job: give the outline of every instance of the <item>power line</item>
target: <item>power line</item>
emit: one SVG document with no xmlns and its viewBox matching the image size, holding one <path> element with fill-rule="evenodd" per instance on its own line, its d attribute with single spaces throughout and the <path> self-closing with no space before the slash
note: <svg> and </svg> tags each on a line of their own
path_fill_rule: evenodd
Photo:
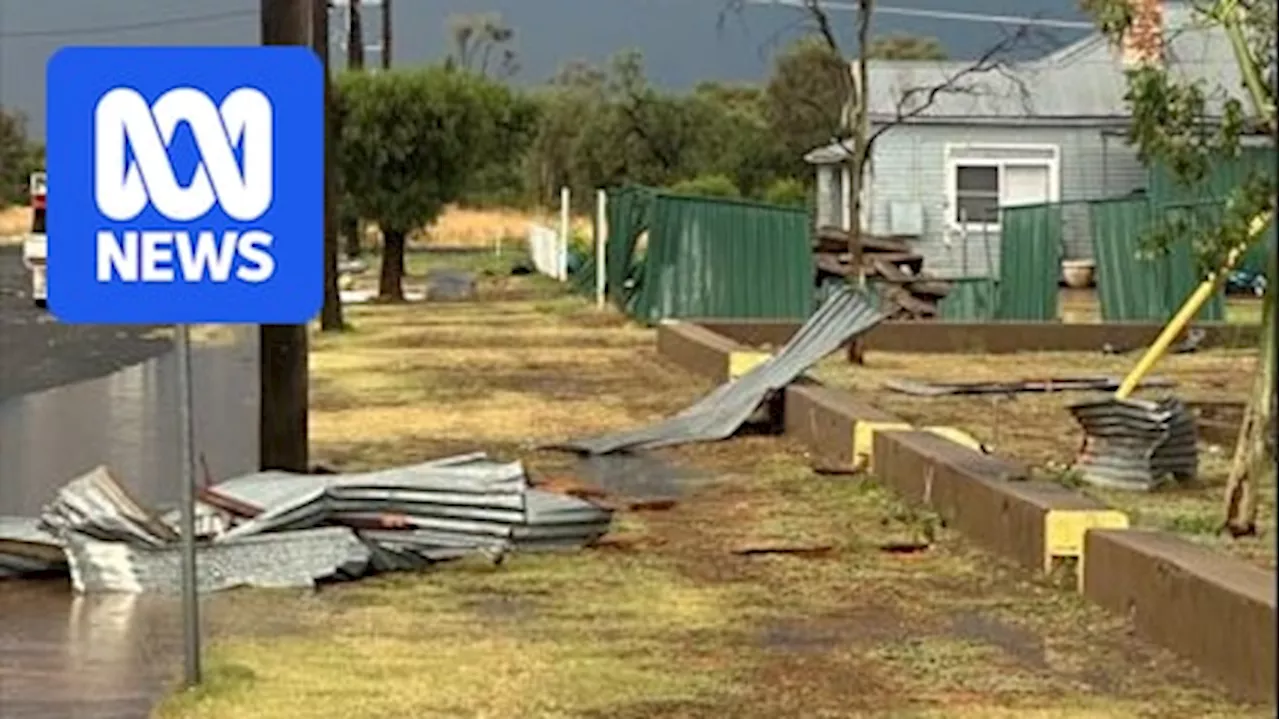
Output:
<svg viewBox="0 0 1280 719">
<path fill-rule="evenodd" d="M 1077 29 L 1094 29 L 1095 25 L 1089 22 L 1058 19 L 935 10 L 915 8 L 887 7 L 876 4 L 872 6 L 872 14 L 891 15 L 920 18 L 991 24 L 1017 25 Z M 805 8 L 809 5 L 803 0 L 745 0 L 750 4 L 760 6 L 783 6 L 799 8 Z M 836 2 L 823 0 L 818 3 L 820 8 L 835 10 L 858 11 L 859 5 L 848 2 Z"/>
<path fill-rule="evenodd" d="M 190 15 L 130 23 L 59 29 L 50 28 L 46 29 L 9 31 L 0 32 L 0 38 L 23 38 L 56 37 L 97 34 L 124 31 L 162 28 L 181 25 L 198 24 L 242 17 L 258 17 L 260 10 L 255 8 L 198 15 Z"/>
</svg>

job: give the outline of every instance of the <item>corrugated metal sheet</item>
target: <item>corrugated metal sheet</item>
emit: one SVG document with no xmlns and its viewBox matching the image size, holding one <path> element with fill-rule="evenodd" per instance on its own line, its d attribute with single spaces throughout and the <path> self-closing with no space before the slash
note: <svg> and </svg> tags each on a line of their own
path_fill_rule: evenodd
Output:
<svg viewBox="0 0 1280 719">
<path fill-rule="evenodd" d="M 66 561 L 60 540 L 40 527 L 38 519 L 22 517 L 0 516 L 0 578 L 66 570 Z"/>
<path fill-rule="evenodd" d="M 342 527 L 324 527 L 307 530 L 254 536 L 223 544 L 203 545 L 199 548 L 197 587 L 203 593 L 240 587 L 275 588 L 313 586 L 319 580 L 362 576 L 367 570 L 371 555 L 368 547 L 352 530 Z M 81 593 L 119 592 L 124 593 L 174 593 L 181 588 L 181 552 L 179 546 L 147 547 L 104 541 L 73 532 L 66 537 L 66 551 L 70 565 L 73 589 Z"/>
<path fill-rule="evenodd" d="M 1000 320 L 1053 321 L 1059 318 L 1058 289 L 1063 241 L 1062 204 L 1007 208 L 1001 211 L 1000 266 L 998 298 L 995 304 L 995 317 Z"/>
<path fill-rule="evenodd" d="M 850 339 L 868 330 L 881 321 L 882 317 L 859 291 L 845 289 L 829 298 L 778 353 L 746 374 L 722 385 L 693 405 L 671 418 L 644 428 L 562 443 L 550 447 L 594 455 L 629 450 L 648 449 L 678 444 L 720 440 L 731 436 L 771 394 L 786 386 L 823 358 L 843 345 Z"/>
<path fill-rule="evenodd" d="M 1157 401 L 1109 398 L 1072 405 L 1070 409 L 1086 433 L 1086 446 L 1076 465 L 1084 480 L 1097 486 L 1144 491 L 1155 489 L 1168 478 L 1178 481 L 1191 481 L 1197 476 L 1198 460 L 1195 417 L 1176 397 Z"/>
<path fill-rule="evenodd" d="M 352 578 L 374 571 L 418 568 L 473 552 L 496 558 L 507 552 L 583 547 L 609 531 L 612 512 L 582 499 L 532 489 L 520 463 L 497 463 L 476 452 L 411 466 L 358 474 L 310 475 L 264 472 L 232 479 L 202 490 L 198 514 L 212 519 L 198 545 L 201 590 L 211 591 L 236 586 L 309 586 L 322 577 Z M 178 590 L 179 545 L 172 521 L 134 503 L 104 468 L 66 484 L 39 519 L 66 555 L 73 584 L 80 591 L 166 592 Z M 25 568 L 36 553 L 27 547 L 20 554 L 5 537 L 24 527 L 8 531 L 0 524 L 0 569 Z"/>
<path fill-rule="evenodd" d="M 1194 209 L 1193 215 L 1205 224 L 1215 222 L 1220 215 L 1223 201 L 1252 173 L 1257 171 L 1274 180 L 1278 177 L 1276 148 L 1243 148 L 1240 158 L 1233 161 L 1217 161 L 1203 182 L 1190 186 L 1181 185 L 1167 168 L 1160 166 L 1153 167 L 1149 172 L 1148 193 L 1154 205 L 1166 211 Z M 1266 266 L 1268 241 L 1273 248 L 1277 240 L 1277 223 L 1273 220 L 1263 241 L 1258 243 L 1240 263 L 1240 269 L 1262 274 Z"/>
<path fill-rule="evenodd" d="M 646 187 L 628 186 L 607 191 L 608 232 L 606 250 L 606 287 L 611 301 L 635 318 L 648 322 L 683 317 L 752 318 L 797 318 L 809 316 L 813 308 L 813 262 L 810 246 L 810 216 L 807 210 L 734 200 L 677 195 Z M 580 291 L 594 291 L 595 262 L 587 262 L 574 274 L 573 287 Z"/>
<path fill-rule="evenodd" d="M 1166 321 L 1200 283 L 1189 241 L 1176 243 L 1165 255 L 1151 258 L 1141 245 L 1153 222 L 1153 211 L 1147 199 L 1118 199 L 1091 202 L 1090 206 L 1098 291 L 1103 319 L 1107 321 Z M 1200 315 L 1200 319 L 1217 320 L 1223 316 L 1223 302 L 1220 294 L 1208 303 Z"/>
<path fill-rule="evenodd" d="M 740 318 L 806 318 L 813 308 L 814 267 L 810 242 L 810 219 L 808 211 L 726 199 L 688 197 L 659 193 L 654 200 L 643 281 L 635 307 L 636 317 L 649 320 L 689 317 Z"/>
</svg>

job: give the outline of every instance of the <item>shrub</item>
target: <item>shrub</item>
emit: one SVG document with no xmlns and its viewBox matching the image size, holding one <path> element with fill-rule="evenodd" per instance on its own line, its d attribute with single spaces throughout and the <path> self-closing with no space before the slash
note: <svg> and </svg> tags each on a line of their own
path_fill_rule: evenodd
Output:
<svg viewBox="0 0 1280 719">
<path fill-rule="evenodd" d="M 803 182 L 794 178 L 780 178 L 772 183 L 764 193 L 763 200 L 768 203 L 778 205 L 800 207 L 806 207 L 809 202 L 809 191 Z"/>
<path fill-rule="evenodd" d="M 738 188 L 731 179 L 724 175 L 715 174 L 713 175 L 703 175 L 675 183 L 668 188 L 672 192 L 678 194 L 704 197 L 723 198 L 739 198 L 741 194 Z"/>
</svg>

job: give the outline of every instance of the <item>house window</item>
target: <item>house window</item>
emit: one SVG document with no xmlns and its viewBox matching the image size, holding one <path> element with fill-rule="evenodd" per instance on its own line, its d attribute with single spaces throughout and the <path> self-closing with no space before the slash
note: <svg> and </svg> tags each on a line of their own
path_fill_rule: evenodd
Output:
<svg viewBox="0 0 1280 719">
<path fill-rule="evenodd" d="M 998 223 L 1001 194 L 1000 181 L 1000 168 L 995 165 L 969 165 L 957 164 L 955 168 L 955 186 L 954 221 L 958 223 Z"/>
<path fill-rule="evenodd" d="M 999 224 L 1001 208 L 1023 205 L 1055 202 L 1059 201 L 1059 149 L 1052 145 L 1019 145 L 964 144 L 946 146 L 947 222 L 953 228 L 988 229 Z"/>
</svg>

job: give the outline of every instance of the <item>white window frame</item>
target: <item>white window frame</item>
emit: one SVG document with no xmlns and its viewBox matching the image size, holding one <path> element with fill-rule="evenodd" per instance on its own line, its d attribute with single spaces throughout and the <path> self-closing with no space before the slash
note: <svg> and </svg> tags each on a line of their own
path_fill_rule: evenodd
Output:
<svg viewBox="0 0 1280 719">
<path fill-rule="evenodd" d="M 1049 176 L 1049 202 L 1060 202 L 1060 147 L 1055 144 L 960 143 L 955 144 L 947 143 L 944 149 L 944 161 L 946 205 L 944 210 L 947 228 L 959 231 L 980 231 L 984 229 L 999 229 L 1000 222 L 990 223 L 974 222 L 962 223 L 955 218 L 957 203 L 957 171 L 959 167 L 996 167 L 998 171 L 998 190 L 1002 196 L 1006 187 L 1005 168 L 1014 166 L 1029 167 L 1047 167 Z M 980 150 L 997 151 L 1013 154 L 1021 152 L 1038 155 L 1033 157 L 979 158 L 968 158 L 961 156 L 967 150 Z"/>
</svg>

